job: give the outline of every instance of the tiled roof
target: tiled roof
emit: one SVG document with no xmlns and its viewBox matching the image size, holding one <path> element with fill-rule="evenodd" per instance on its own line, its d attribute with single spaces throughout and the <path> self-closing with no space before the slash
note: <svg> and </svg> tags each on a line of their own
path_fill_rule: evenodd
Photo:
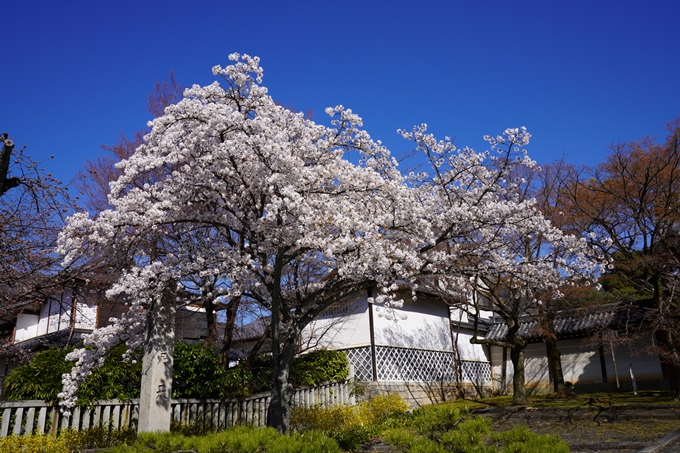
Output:
<svg viewBox="0 0 680 453">
<path fill-rule="evenodd" d="M 0 358 L 14 355 L 17 349 L 26 350 L 32 350 L 43 347 L 65 347 L 69 339 L 70 329 L 63 329 L 58 331 L 53 332 L 16 343 L 0 350 Z M 71 345 L 77 345 L 82 342 L 83 336 L 86 334 L 91 333 L 91 330 L 75 329 L 69 343 Z"/>
<path fill-rule="evenodd" d="M 622 327 L 625 323 L 639 324 L 644 316 L 644 308 L 624 306 L 617 304 L 609 304 L 601 306 L 584 309 L 565 310 L 557 313 L 554 323 L 555 333 L 559 339 L 584 337 L 605 329 L 616 329 Z M 538 321 L 531 317 L 525 315 L 520 321 L 520 336 L 530 342 L 543 340 L 543 330 Z M 501 320 L 497 320 L 485 338 L 496 340 L 504 340 L 509 327 Z"/>
</svg>

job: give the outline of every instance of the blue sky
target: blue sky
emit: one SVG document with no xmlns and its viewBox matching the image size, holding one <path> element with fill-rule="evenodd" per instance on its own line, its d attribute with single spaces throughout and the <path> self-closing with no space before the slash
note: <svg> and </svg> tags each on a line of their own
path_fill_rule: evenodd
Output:
<svg viewBox="0 0 680 453">
<path fill-rule="evenodd" d="M 183 85 L 212 83 L 211 67 L 228 64 L 227 54 L 237 52 L 260 56 L 265 72 L 264 82 L 274 99 L 303 111 L 312 109 L 323 123 L 325 107 L 342 103 L 363 117 L 366 130 L 399 155 L 412 147 L 394 132 L 424 122 L 437 136 L 451 135 L 457 145 L 485 149 L 484 134 L 498 134 L 507 127 L 526 126 L 533 135 L 528 154 L 543 164 L 566 154 L 569 162 L 594 165 L 604 159 L 609 143 L 651 136 L 665 138 L 664 124 L 680 115 L 680 26 L 680 1 L 448 1 L 392 2 L 356 1 L 333 2 L 311 1 L 208 2 L 148 1 L 20 1 L 5 3 L 0 11 L 2 18 L 0 88 L 0 132 L 6 131 L 37 160 L 56 156 L 44 166 L 64 181 L 70 180 L 86 161 L 102 154 L 99 144 L 114 144 L 120 131 L 129 134 L 147 124 L 146 97 L 156 81 L 164 81 L 171 70 Z"/>
</svg>

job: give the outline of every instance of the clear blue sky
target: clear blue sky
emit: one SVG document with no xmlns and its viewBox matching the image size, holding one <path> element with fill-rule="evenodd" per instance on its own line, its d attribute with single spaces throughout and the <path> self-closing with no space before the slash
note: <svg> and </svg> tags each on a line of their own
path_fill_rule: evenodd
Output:
<svg viewBox="0 0 680 453">
<path fill-rule="evenodd" d="M 164 81 L 171 70 L 183 85 L 212 83 L 211 66 L 228 64 L 227 55 L 235 51 L 260 56 L 265 72 L 264 82 L 274 99 L 302 110 L 312 109 L 325 122 L 324 107 L 343 103 L 363 117 L 366 130 L 398 154 L 410 149 L 410 144 L 397 136 L 394 130 L 425 122 L 436 135 L 455 137 L 457 145 L 486 149 L 481 136 L 524 125 L 533 135 L 528 153 L 542 164 L 567 154 L 569 162 L 594 165 L 604 159 L 609 143 L 650 136 L 665 137 L 664 124 L 680 115 L 680 1 L 426 1 L 415 2 L 395 1 L 272 1 L 246 2 L 222 1 L 21 1 L 5 2 L 0 10 L 2 25 L 0 33 L 0 132 L 7 131 L 19 146 L 27 145 L 29 154 L 38 159 L 56 155 L 45 167 L 66 182 L 72 178 L 87 160 L 102 154 L 99 144 L 113 144 L 121 131 L 129 134 L 147 124 L 146 97 L 157 80 Z"/>
</svg>

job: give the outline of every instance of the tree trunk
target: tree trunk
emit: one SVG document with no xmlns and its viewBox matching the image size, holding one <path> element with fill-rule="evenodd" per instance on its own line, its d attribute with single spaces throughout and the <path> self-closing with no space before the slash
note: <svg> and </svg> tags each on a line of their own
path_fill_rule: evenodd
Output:
<svg viewBox="0 0 680 453">
<path fill-rule="evenodd" d="M 233 338 L 233 334 L 238 308 L 240 304 L 240 296 L 234 298 L 227 304 L 226 313 L 226 322 L 224 335 L 222 340 L 221 363 L 225 370 L 229 365 L 229 356 Z"/>
<path fill-rule="evenodd" d="M 549 310 L 544 318 L 543 326 L 548 362 L 549 372 L 552 379 L 553 391 L 559 394 L 563 394 L 566 390 L 561 362 L 561 354 L 557 345 L 557 338 L 554 332 L 554 312 Z"/>
<path fill-rule="evenodd" d="M 259 352 L 266 341 L 270 337 L 271 333 L 271 325 L 268 325 L 263 333 L 249 352 L 245 360 L 245 365 L 247 369 L 252 370 L 254 360 L 259 354 Z"/>
<path fill-rule="evenodd" d="M 680 366 L 676 364 L 671 365 L 672 377 L 672 381 L 671 385 L 674 390 L 674 394 L 673 401 L 680 401 Z"/>
<path fill-rule="evenodd" d="M 546 350 L 548 358 L 548 366 L 553 379 L 553 392 L 560 394 L 566 393 L 566 388 L 564 380 L 563 371 L 561 365 L 561 354 L 558 348 L 557 343 L 554 337 L 546 337 Z"/>
<path fill-rule="evenodd" d="M 2 149 L 0 153 L 0 196 L 4 195 L 9 190 L 20 185 L 20 179 L 17 177 L 7 177 L 9 171 L 9 167 L 11 159 L 11 155 L 14 148 L 14 144 L 12 140 L 7 138 L 6 134 L 4 134 Z"/>
<path fill-rule="evenodd" d="M 511 360 L 513 364 L 514 371 L 513 376 L 513 405 L 521 405 L 528 404 L 525 385 L 525 356 L 524 347 L 518 345 L 514 345 L 510 348 Z"/>
<path fill-rule="evenodd" d="M 275 428 L 282 434 L 290 434 L 290 419 L 292 408 L 293 389 L 289 382 L 290 371 L 293 359 L 296 352 L 297 334 L 294 332 L 290 332 L 278 355 L 274 355 L 273 359 L 274 363 L 272 391 L 272 395 L 268 410 L 267 421 L 267 426 Z"/>
<path fill-rule="evenodd" d="M 668 352 L 665 354 L 667 362 L 671 364 L 671 372 L 670 381 L 671 387 L 674 391 L 673 401 L 680 401 L 680 358 L 674 343 L 674 339 L 672 333 L 666 330 L 662 332 L 662 337 Z"/>
<path fill-rule="evenodd" d="M 203 306 L 205 310 L 206 319 L 207 335 L 204 341 L 205 346 L 210 349 L 214 354 L 214 347 L 216 342 L 217 334 L 217 326 L 215 313 L 214 309 L 214 305 L 211 300 L 205 300 Z"/>
</svg>

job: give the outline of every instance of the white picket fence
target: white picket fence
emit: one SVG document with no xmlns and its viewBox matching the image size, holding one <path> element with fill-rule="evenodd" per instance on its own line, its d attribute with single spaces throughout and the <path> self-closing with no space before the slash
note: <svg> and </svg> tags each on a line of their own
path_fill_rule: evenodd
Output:
<svg viewBox="0 0 680 453">
<path fill-rule="evenodd" d="M 0 437 L 11 435 L 25 435 L 33 433 L 46 433 L 55 434 L 64 429 L 85 430 L 100 426 L 110 429 L 136 427 L 138 422 L 139 400 L 119 401 L 103 401 L 90 408 L 75 408 L 71 416 L 67 417 L 60 413 L 59 407 L 40 400 L 8 402 L 0 402 Z M 196 424 L 206 429 L 224 429 L 231 426 L 242 424 L 257 426 L 265 426 L 270 398 L 270 393 L 262 393 L 243 398 L 226 400 L 173 399 L 171 403 L 173 421 L 185 424 Z M 350 381 L 344 381 L 296 390 L 293 397 L 293 406 L 300 407 L 346 405 L 356 405 L 355 397 L 351 394 Z"/>
</svg>

